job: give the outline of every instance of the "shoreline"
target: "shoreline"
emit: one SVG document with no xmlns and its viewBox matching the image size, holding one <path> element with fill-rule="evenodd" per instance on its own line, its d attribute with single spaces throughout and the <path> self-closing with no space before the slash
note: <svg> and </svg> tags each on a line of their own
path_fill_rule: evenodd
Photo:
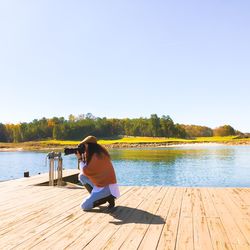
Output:
<svg viewBox="0 0 250 250">
<path fill-rule="evenodd" d="M 144 142 L 140 143 L 120 143 L 106 144 L 102 144 L 105 148 L 110 149 L 120 149 L 139 148 L 161 148 L 174 147 L 195 146 L 199 145 L 206 146 L 223 145 L 234 146 L 245 146 L 250 145 L 250 141 L 236 141 L 214 142 L 202 142 L 196 141 L 198 142 L 169 142 L 159 143 L 155 142 L 145 143 Z M 18 147 L 13 146 L 7 147 L 0 147 L 0 152 L 12 152 L 33 151 L 49 151 L 53 150 L 58 151 L 63 151 L 64 147 L 74 147 L 71 145 L 66 145 L 62 146 L 54 145 L 44 147 L 41 145 L 33 147 L 28 146 L 20 147 L 20 145 L 18 145 Z"/>
<path fill-rule="evenodd" d="M 173 142 L 169 143 L 121 143 L 117 144 L 103 145 L 104 146 L 107 148 L 145 148 L 156 147 L 160 148 L 167 147 L 174 147 L 191 146 L 202 145 L 206 146 L 211 145 L 209 146 L 216 145 L 244 145 L 250 145 L 250 142 L 176 142 L 172 143 Z"/>
</svg>

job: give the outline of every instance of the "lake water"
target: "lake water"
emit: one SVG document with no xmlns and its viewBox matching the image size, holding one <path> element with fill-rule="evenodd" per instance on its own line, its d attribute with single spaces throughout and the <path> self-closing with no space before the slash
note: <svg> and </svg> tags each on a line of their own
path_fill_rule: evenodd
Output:
<svg viewBox="0 0 250 250">
<path fill-rule="evenodd" d="M 136 149 L 122 149 L 110 150 L 119 185 L 154 185 L 176 186 L 225 187 L 250 187 L 250 146 L 204 145 L 200 144 L 198 145 L 180 146 L 164 148 Z M 32 176 L 41 173 L 48 172 L 48 162 L 46 166 L 46 153 L 36 152 L 0 152 L 0 181 L 23 177 L 23 172 L 29 171 Z M 76 168 L 77 163 L 74 155 L 69 156 L 63 156 L 63 168 Z"/>
</svg>

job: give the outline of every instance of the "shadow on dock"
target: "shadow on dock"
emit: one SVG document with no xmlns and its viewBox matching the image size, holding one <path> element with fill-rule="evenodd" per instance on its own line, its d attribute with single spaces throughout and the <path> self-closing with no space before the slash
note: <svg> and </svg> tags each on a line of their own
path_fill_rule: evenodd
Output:
<svg viewBox="0 0 250 250">
<path fill-rule="evenodd" d="M 118 206 L 114 208 L 113 208 L 111 212 L 109 214 L 115 218 L 113 219 L 120 220 L 118 221 L 111 221 L 109 222 L 116 225 L 129 224 L 127 223 L 150 224 L 163 224 L 165 223 L 164 219 L 160 216 L 151 213 L 137 208 L 133 208 L 124 206 Z"/>
</svg>

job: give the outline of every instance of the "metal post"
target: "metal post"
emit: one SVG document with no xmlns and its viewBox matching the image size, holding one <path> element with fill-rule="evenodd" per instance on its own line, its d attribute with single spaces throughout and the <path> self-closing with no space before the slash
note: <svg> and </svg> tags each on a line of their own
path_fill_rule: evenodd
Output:
<svg viewBox="0 0 250 250">
<path fill-rule="evenodd" d="M 58 177 L 57 186 L 62 186 L 62 158 L 60 155 L 58 158 Z"/>
<path fill-rule="evenodd" d="M 54 186 L 54 182 L 56 178 L 56 173 L 57 175 L 57 186 L 62 186 L 62 168 L 63 170 L 62 164 L 62 160 L 61 153 L 56 153 L 52 151 L 53 152 L 48 153 L 47 158 L 48 156 L 49 162 L 49 186 Z M 57 170 L 55 167 L 55 162 L 57 162 Z"/>
<path fill-rule="evenodd" d="M 49 178 L 49 186 L 54 186 L 54 160 L 52 157 L 50 160 Z"/>
</svg>

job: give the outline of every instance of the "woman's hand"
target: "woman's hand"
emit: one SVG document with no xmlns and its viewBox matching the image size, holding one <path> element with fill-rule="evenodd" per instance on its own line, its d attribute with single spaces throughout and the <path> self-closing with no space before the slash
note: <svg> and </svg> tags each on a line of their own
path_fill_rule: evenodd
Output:
<svg viewBox="0 0 250 250">
<path fill-rule="evenodd" d="M 88 148 L 88 144 L 84 144 L 85 146 L 85 152 L 82 154 L 78 153 L 80 152 L 78 150 L 76 154 L 75 154 L 78 160 L 83 161 L 85 162 L 86 160 L 86 156 Z"/>
<path fill-rule="evenodd" d="M 83 159 L 82 155 L 77 151 L 76 156 L 78 160 L 82 161 Z"/>
</svg>

